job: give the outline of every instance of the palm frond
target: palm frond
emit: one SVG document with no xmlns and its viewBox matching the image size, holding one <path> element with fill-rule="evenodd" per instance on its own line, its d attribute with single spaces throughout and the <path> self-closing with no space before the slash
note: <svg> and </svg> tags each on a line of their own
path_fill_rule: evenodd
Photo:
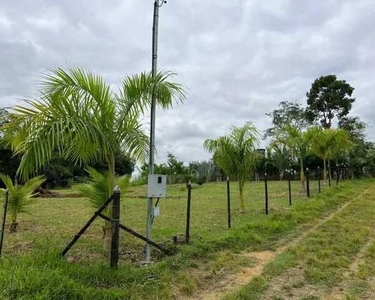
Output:
<svg viewBox="0 0 375 300">
<path fill-rule="evenodd" d="M 101 173 L 93 168 L 88 168 L 88 172 L 90 177 L 89 183 L 75 185 L 73 188 L 74 189 L 82 193 L 86 197 L 88 198 L 92 205 L 96 208 L 98 208 L 104 204 L 107 199 L 111 196 L 113 192 L 111 184 L 110 175 L 108 172 Z M 125 194 L 129 184 L 130 176 L 121 176 L 116 178 L 115 183 L 120 189 L 122 194 Z"/>
<path fill-rule="evenodd" d="M 252 123 L 247 123 L 242 127 L 233 127 L 230 136 L 222 136 L 214 140 L 209 139 L 204 142 L 204 148 L 209 152 L 213 154 L 213 160 L 225 171 L 227 175 L 236 177 L 240 180 L 244 180 L 249 175 L 255 164 L 258 157 L 256 153 L 256 147 L 258 144 L 258 132 Z"/>
<path fill-rule="evenodd" d="M 151 95 L 155 95 L 157 103 L 164 108 L 170 107 L 174 101 L 184 101 L 185 93 L 182 86 L 169 80 L 173 73 L 167 72 L 159 72 L 154 76 L 150 73 L 142 73 L 138 75 L 130 76 L 125 79 L 119 95 L 112 93 L 109 86 L 102 77 L 78 68 L 73 67 L 66 70 L 59 68 L 43 75 L 41 95 L 38 100 L 26 100 L 26 106 L 18 106 L 14 108 L 12 125 L 8 128 L 12 142 L 12 148 L 16 154 L 22 154 L 22 159 L 19 167 L 18 174 L 22 179 L 28 178 L 44 165 L 52 156 L 55 151 L 59 151 L 65 159 L 78 163 L 89 163 L 99 160 L 108 160 L 120 149 L 137 159 L 143 159 L 147 154 L 148 139 L 143 131 L 139 120 L 141 115 L 149 106 L 151 102 Z"/>
<path fill-rule="evenodd" d="M 144 110 L 150 107 L 153 93 L 156 100 L 156 104 L 164 108 L 170 108 L 174 102 L 172 101 L 181 102 L 185 100 L 186 96 L 183 86 L 174 82 L 168 81 L 168 79 L 176 74 L 168 72 L 158 71 L 154 77 L 151 72 L 144 72 L 140 74 L 129 76 L 124 79 L 119 95 L 117 99 L 122 111 L 123 115 L 127 116 L 130 114 L 135 114 L 144 113 Z"/>
<path fill-rule="evenodd" d="M 8 210 L 10 213 L 13 221 L 16 221 L 17 215 L 20 213 L 28 213 L 27 207 L 32 203 L 31 198 L 36 195 L 34 192 L 36 188 L 40 186 L 45 180 L 44 176 L 39 176 L 32 178 L 26 182 L 23 186 L 19 185 L 14 185 L 10 177 L 4 174 L 0 174 L 0 178 L 4 183 L 9 191 L 9 195 Z"/>
</svg>

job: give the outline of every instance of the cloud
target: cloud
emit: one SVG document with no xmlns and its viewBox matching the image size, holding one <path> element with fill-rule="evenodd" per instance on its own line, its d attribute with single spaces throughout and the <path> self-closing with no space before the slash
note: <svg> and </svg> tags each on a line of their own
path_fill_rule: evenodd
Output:
<svg viewBox="0 0 375 300">
<path fill-rule="evenodd" d="M 355 89 L 356 100 L 352 113 L 369 123 L 368 137 L 375 140 L 375 128 L 372 120 L 375 113 L 373 94 L 375 63 L 373 56 L 375 45 L 374 19 L 375 3 L 371 0 L 344 1 L 329 0 L 321 2 L 306 0 L 245 0 L 229 1 L 199 0 L 183 1 L 170 0 L 160 10 L 159 55 L 159 68 L 178 72 L 174 79 L 188 87 L 189 93 L 185 103 L 169 111 L 157 111 L 157 133 L 158 161 L 164 161 L 168 151 L 185 161 L 209 159 L 202 146 L 204 140 L 228 133 L 229 127 L 251 121 L 262 131 L 270 125 L 270 119 L 264 114 L 276 108 L 279 102 L 299 100 L 305 103 L 305 95 L 315 78 L 332 73 L 349 82 Z M 37 0 L 33 1 L 21 0 L 17 1 L 4 1 L 0 10 L 0 33 L 2 38 L 0 45 L 0 106 L 14 104 L 17 99 L 35 95 L 38 75 L 47 68 L 62 66 L 75 65 L 101 73 L 115 88 L 125 75 L 151 69 L 151 34 L 153 1 L 139 0 L 84 1 L 80 0 L 57 1 Z"/>
</svg>

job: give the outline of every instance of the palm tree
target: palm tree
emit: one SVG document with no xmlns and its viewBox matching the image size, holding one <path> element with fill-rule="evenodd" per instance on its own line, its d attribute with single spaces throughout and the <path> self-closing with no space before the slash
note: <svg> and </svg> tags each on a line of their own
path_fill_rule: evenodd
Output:
<svg viewBox="0 0 375 300">
<path fill-rule="evenodd" d="M 277 137 L 277 141 L 283 144 L 289 148 L 294 156 L 294 157 L 298 159 L 300 164 L 300 174 L 301 190 L 305 190 L 305 186 L 304 165 L 303 161 L 309 153 L 311 146 L 311 139 L 309 133 L 301 129 L 291 125 L 286 125 L 279 131 Z"/>
<path fill-rule="evenodd" d="M 158 72 L 153 77 L 151 73 L 145 73 L 126 77 L 117 93 L 111 90 L 109 85 L 102 77 L 78 68 L 71 68 L 66 71 L 60 68 L 44 76 L 41 86 L 41 95 L 39 100 L 26 100 L 27 106 L 15 106 L 11 124 L 7 128 L 12 135 L 11 144 L 16 154 L 22 154 L 22 159 L 18 171 L 20 178 L 26 178 L 37 171 L 46 164 L 56 150 L 66 159 L 78 163 L 85 163 L 89 164 L 96 161 L 107 161 L 109 178 L 107 189 L 109 194 L 113 191 L 115 184 L 115 154 L 121 152 L 126 154 L 135 159 L 143 159 L 147 153 L 149 140 L 142 128 L 140 118 L 151 102 L 151 96 L 154 95 L 158 104 L 163 108 L 170 108 L 175 100 L 184 100 L 185 96 L 183 86 L 168 80 L 173 73 L 165 72 Z"/>
<path fill-rule="evenodd" d="M 249 176 L 254 168 L 257 156 L 256 150 L 256 146 L 258 143 L 258 131 L 252 123 L 248 122 L 242 127 L 232 127 L 230 136 L 222 136 L 214 140 L 210 139 L 205 140 L 204 145 L 205 149 L 211 153 L 213 153 L 213 159 L 217 165 L 221 167 L 228 176 L 236 178 L 239 183 L 240 205 L 240 210 L 243 211 L 245 210 L 243 190 L 245 181 Z"/>
<path fill-rule="evenodd" d="M 343 129 L 324 129 L 320 127 L 314 127 L 309 129 L 309 133 L 313 142 L 312 145 L 312 152 L 323 160 L 323 164 L 324 180 L 327 181 L 327 162 L 339 156 L 340 152 L 343 152 L 349 148 L 351 144 L 349 135 L 347 131 Z"/>
<path fill-rule="evenodd" d="M 107 188 L 111 184 L 110 182 L 111 178 L 108 172 L 101 173 L 94 169 L 89 167 L 87 171 L 88 171 L 90 178 L 90 182 L 76 185 L 72 188 L 80 192 L 87 197 L 94 208 L 100 208 L 103 204 L 103 199 L 107 199 L 111 196 L 112 192 Z M 126 176 L 115 177 L 115 185 L 119 187 L 123 195 L 129 186 L 130 176 L 124 175 Z M 110 222 L 105 222 L 103 229 L 103 234 L 104 244 L 107 245 L 110 243 L 110 239 L 112 227 Z"/>
<path fill-rule="evenodd" d="M 276 141 L 271 142 L 268 151 L 270 162 L 272 164 L 278 169 L 279 172 L 280 182 L 283 178 L 285 170 L 289 167 L 290 163 L 290 156 L 291 158 L 290 152 L 288 148 L 285 144 L 283 144 L 276 140 Z"/>
<path fill-rule="evenodd" d="M 32 204 L 32 197 L 36 195 L 35 191 L 45 180 L 43 176 L 39 176 L 32 178 L 26 182 L 23 186 L 17 184 L 14 184 L 9 176 L 0 173 L 0 179 L 2 180 L 9 192 L 8 209 L 10 213 L 11 219 L 11 223 L 10 232 L 16 232 L 18 225 L 17 218 L 19 213 L 27 213 L 28 211 L 27 209 L 30 204 Z M 2 189 L 0 190 L 6 191 Z"/>
</svg>

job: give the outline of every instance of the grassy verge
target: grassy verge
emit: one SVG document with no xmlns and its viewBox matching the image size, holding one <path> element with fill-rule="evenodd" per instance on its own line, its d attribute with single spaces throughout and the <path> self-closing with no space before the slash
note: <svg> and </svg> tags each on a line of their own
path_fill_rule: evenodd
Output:
<svg viewBox="0 0 375 300">
<path fill-rule="evenodd" d="M 233 230 L 225 229 L 225 184 L 205 185 L 193 190 L 193 218 L 192 223 L 193 237 L 191 245 L 180 246 L 177 254 L 163 259 L 147 267 L 142 267 L 135 262 L 142 258 L 141 252 L 143 244 L 123 233 L 121 244 L 121 261 L 118 271 L 113 271 L 109 269 L 107 260 L 101 251 L 101 222 L 94 225 L 72 251 L 68 262 L 57 257 L 60 251 L 93 211 L 84 199 L 38 199 L 33 207 L 32 215 L 20 219 L 20 232 L 7 236 L 5 252 L 0 264 L 0 298 L 7 299 L 169 299 L 192 294 L 224 276 L 252 263 L 251 259 L 247 259 L 237 253 L 242 251 L 267 250 L 275 249 L 313 225 L 317 220 L 358 195 L 364 189 L 371 185 L 374 181 L 357 181 L 344 183 L 338 188 L 334 187 L 309 200 L 305 197 L 296 198 L 292 207 L 287 206 L 286 191 L 280 192 L 285 183 L 275 183 L 271 188 L 271 213 L 267 216 L 263 214 L 263 187 L 262 183 L 252 185 L 248 195 L 247 213 L 243 214 L 235 212 Z M 183 232 L 184 226 L 183 200 L 169 199 L 162 202 L 162 211 L 165 217 L 155 222 L 154 236 L 156 240 L 164 240 L 174 234 Z M 130 199 L 124 202 L 122 209 L 123 222 L 141 232 L 144 225 L 145 204 L 142 199 Z M 296 259 L 301 259 L 308 247 L 290 253 L 279 262 L 280 266 L 270 267 L 266 276 L 274 276 Z M 251 282 L 251 291 L 261 291 L 265 284 L 263 277 Z M 183 186 L 176 186 L 169 192 L 173 196 L 184 198 L 185 190 Z M 314 260 L 311 259 L 310 277 L 312 282 L 322 277 L 314 272 Z M 134 190 L 129 193 L 139 193 L 144 190 Z M 153 257 L 158 258 L 158 252 L 154 252 Z"/>
<path fill-rule="evenodd" d="M 349 205 L 331 219 L 315 230 L 310 233 L 295 246 L 280 255 L 273 261 L 266 266 L 262 275 L 255 278 L 246 286 L 239 291 L 227 297 L 227 299 L 319 299 L 326 295 L 328 300 L 344 293 L 339 289 L 335 289 L 346 277 L 348 271 L 356 260 L 359 252 L 373 235 L 375 207 L 375 191 L 373 187 L 360 196 L 352 200 Z M 367 278 L 369 274 L 374 274 L 375 268 L 362 264 L 360 273 Z M 373 259 L 374 250 L 371 246 L 367 252 L 366 259 Z M 357 282 L 357 287 L 365 287 L 365 282 Z M 362 292 L 362 288 L 353 289 Z M 339 192 L 338 197 L 345 196 Z"/>
</svg>

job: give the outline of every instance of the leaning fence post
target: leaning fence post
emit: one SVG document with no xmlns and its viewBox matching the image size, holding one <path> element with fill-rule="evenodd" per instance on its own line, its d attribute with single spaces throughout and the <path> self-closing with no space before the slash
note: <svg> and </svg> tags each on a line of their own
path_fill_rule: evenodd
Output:
<svg viewBox="0 0 375 300">
<path fill-rule="evenodd" d="M 310 197 L 310 189 L 309 174 L 309 170 L 310 169 L 306 168 L 306 185 L 307 197 Z"/>
<path fill-rule="evenodd" d="M 3 214 L 1 230 L 0 241 L 0 258 L 2 254 L 3 243 L 5 231 L 6 217 L 8 204 L 9 196 L 9 190 L 7 189 L 5 193 L 4 203 L 3 208 Z"/>
<path fill-rule="evenodd" d="M 186 227 L 185 242 L 188 243 L 190 242 L 190 221 L 191 203 L 191 193 L 192 185 L 191 187 L 191 182 L 190 179 L 187 185 L 188 192 L 187 205 L 187 212 Z"/>
<path fill-rule="evenodd" d="M 264 179 L 265 187 L 265 212 L 267 216 L 268 214 L 268 188 L 267 177 L 267 173 L 263 174 L 265 175 Z"/>
<path fill-rule="evenodd" d="M 112 223 L 112 233 L 111 246 L 110 263 L 110 267 L 113 268 L 117 268 L 118 266 L 119 254 L 119 235 L 120 203 L 120 199 L 121 193 L 120 189 L 117 185 L 114 189 L 113 193 L 112 214 L 111 225 Z"/>
<path fill-rule="evenodd" d="M 228 228 L 231 228 L 231 209 L 230 204 L 231 206 L 230 191 L 230 183 L 229 176 L 227 176 L 227 207 L 228 223 Z"/>
<path fill-rule="evenodd" d="M 71 248 L 78 240 L 82 235 L 89 227 L 92 223 L 110 203 L 113 199 L 113 195 L 111 195 L 107 200 L 93 215 L 87 222 L 73 238 L 61 253 L 62 254 L 60 254 L 63 258 L 66 254 Z"/>
</svg>

